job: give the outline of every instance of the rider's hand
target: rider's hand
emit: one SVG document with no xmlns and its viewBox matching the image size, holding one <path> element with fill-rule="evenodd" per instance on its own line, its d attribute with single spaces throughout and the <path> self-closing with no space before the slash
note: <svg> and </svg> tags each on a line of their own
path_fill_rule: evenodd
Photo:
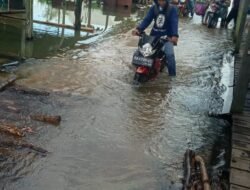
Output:
<svg viewBox="0 0 250 190">
<path fill-rule="evenodd" d="M 138 36 L 140 33 L 138 29 L 133 29 L 132 32 L 133 37 L 134 36 Z"/>
<path fill-rule="evenodd" d="M 177 45 L 178 41 L 178 37 L 174 36 L 170 38 L 170 41 L 175 45 Z"/>
</svg>

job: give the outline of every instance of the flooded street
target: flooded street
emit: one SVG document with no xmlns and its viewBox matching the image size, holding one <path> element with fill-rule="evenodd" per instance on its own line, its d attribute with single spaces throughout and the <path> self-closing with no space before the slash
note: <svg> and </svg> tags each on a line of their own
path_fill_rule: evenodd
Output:
<svg viewBox="0 0 250 190">
<path fill-rule="evenodd" d="M 162 73 L 157 79 L 139 87 L 131 86 L 134 72 L 131 62 L 132 55 L 137 46 L 138 37 L 132 37 L 129 31 L 125 33 L 119 32 L 105 34 L 87 45 L 79 45 L 79 41 L 70 48 L 60 49 L 54 55 L 49 54 L 45 58 L 34 56 L 38 59 L 29 58 L 14 71 L 19 78 L 16 84 L 35 89 L 44 89 L 51 93 L 50 97 L 30 97 L 26 95 L 20 99 L 20 107 L 25 106 L 25 100 L 38 102 L 27 104 L 30 112 L 37 112 L 39 108 L 41 112 L 61 115 L 62 119 L 60 126 L 54 127 L 49 125 L 42 127 L 37 124 L 36 132 L 25 138 L 49 151 L 48 155 L 44 156 L 28 151 L 8 152 L 6 159 L 0 159 L 0 188 L 4 190 L 18 189 L 23 190 L 63 190 L 100 190 L 147 190 L 180 189 L 182 185 L 183 167 L 183 157 L 186 149 L 191 148 L 205 158 L 210 173 L 226 169 L 226 158 L 229 141 L 227 134 L 229 122 L 209 116 L 209 113 L 220 113 L 223 106 L 223 101 L 220 97 L 225 91 L 226 86 L 221 85 L 223 61 L 223 55 L 232 48 L 231 32 L 223 29 L 210 30 L 200 24 L 200 17 L 192 19 L 180 19 L 179 31 L 180 35 L 179 45 L 175 48 L 177 63 L 177 78 L 169 78 L 166 72 Z M 1 94 L 11 100 L 11 91 L 6 90 Z M 122 27 L 117 24 L 116 28 Z"/>
</svg>

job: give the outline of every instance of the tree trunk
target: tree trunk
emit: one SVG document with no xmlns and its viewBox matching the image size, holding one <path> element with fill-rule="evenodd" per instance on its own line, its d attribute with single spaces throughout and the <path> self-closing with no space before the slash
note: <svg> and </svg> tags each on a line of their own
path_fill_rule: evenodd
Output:
<svg viewBox="0 0 250 190">
<path fill-rule="evenodd" d="M 81 19 L 82 5 L 83 0 L 76 0 L 75 7 L 75 30 L 80 30 L 81 28 Z"/>
</svg>

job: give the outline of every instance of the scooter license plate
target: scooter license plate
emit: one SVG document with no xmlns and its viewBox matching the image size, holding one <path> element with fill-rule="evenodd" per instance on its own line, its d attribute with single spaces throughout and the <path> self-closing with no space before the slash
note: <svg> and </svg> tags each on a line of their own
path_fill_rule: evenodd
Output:
<svg viewBox="0 0 250 190">
<path fill-rule="evenodd" d="M 132 63 L 137 66 L 141 66 L 152 67 L 153 65 L 153 59 L 143 57 L 143 56 L 134 55 L 133 58 L 133 59 Z"/>
</svg>

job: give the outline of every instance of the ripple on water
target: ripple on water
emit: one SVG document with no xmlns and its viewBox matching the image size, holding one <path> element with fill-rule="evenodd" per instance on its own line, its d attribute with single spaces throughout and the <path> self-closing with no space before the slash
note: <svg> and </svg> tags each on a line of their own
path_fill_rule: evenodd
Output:
<svg viewBox="0 0 250 190">
<path fill-rule="evenodd" d="M 187 148 L 192 148 L 206 158 L 206 162 L 210 164 L 213 147 L 218 138 L 224 139 L 223 129 L 228 125 L 214 118 L 207 117 L 212 106 L 218 109 L 222 106 L 220 101 L 212 101 L 218 98 L 218 93 L 213 93 L 219 89 L 223 92 L 223 87 L 219 84 L 221 79 L 221 63 L 224 51 L 232 44 L 225 30 L 209 30 L 199 24 L 199 19 L 193 20 L 180 20 L 180 42 L 175 49 L 177 61 L 177 78 L 169 78 L 166 73 L 162 73 L 156 80 L 136 88 L 131 85 L 134 72 L 130 63 L 132 54 L 136 46 L 136 38 L 126 35 L 112 37 L 92 46 L 87 50 L 68 51 L 64 57 L 58 57 L 51 59 L 29 61 L 20 68 L 18 74 L 23 77 L 20 84 L 37 88 L 43 88 L 60 93 L 66 92 L 72 95 L 63 99 L 64 106 L 60 108 L 66 118 L 60 127 L 61 133 L 45 145 L 52 148 L 53 152 L 43 163 L 35 168 L 40 172 L 32 175 L 28 174 L 24 181 L 19 189 L 31 189 L 35 187 L 39 189 L 158 189 L 175 189 L 180 186 L 182 171 L 182 162 L 184 153 Z M 20 157 L 21 164 L 26 158 L 27 169 L 33 170 L 28 163 L 33 159 Z M 22 176 L 25 169 L 12 175 Z M 12 185 L 18 187 L 19 181 Z M 72 58 L 77 55 L 77 59 Z"/>
</svg>

